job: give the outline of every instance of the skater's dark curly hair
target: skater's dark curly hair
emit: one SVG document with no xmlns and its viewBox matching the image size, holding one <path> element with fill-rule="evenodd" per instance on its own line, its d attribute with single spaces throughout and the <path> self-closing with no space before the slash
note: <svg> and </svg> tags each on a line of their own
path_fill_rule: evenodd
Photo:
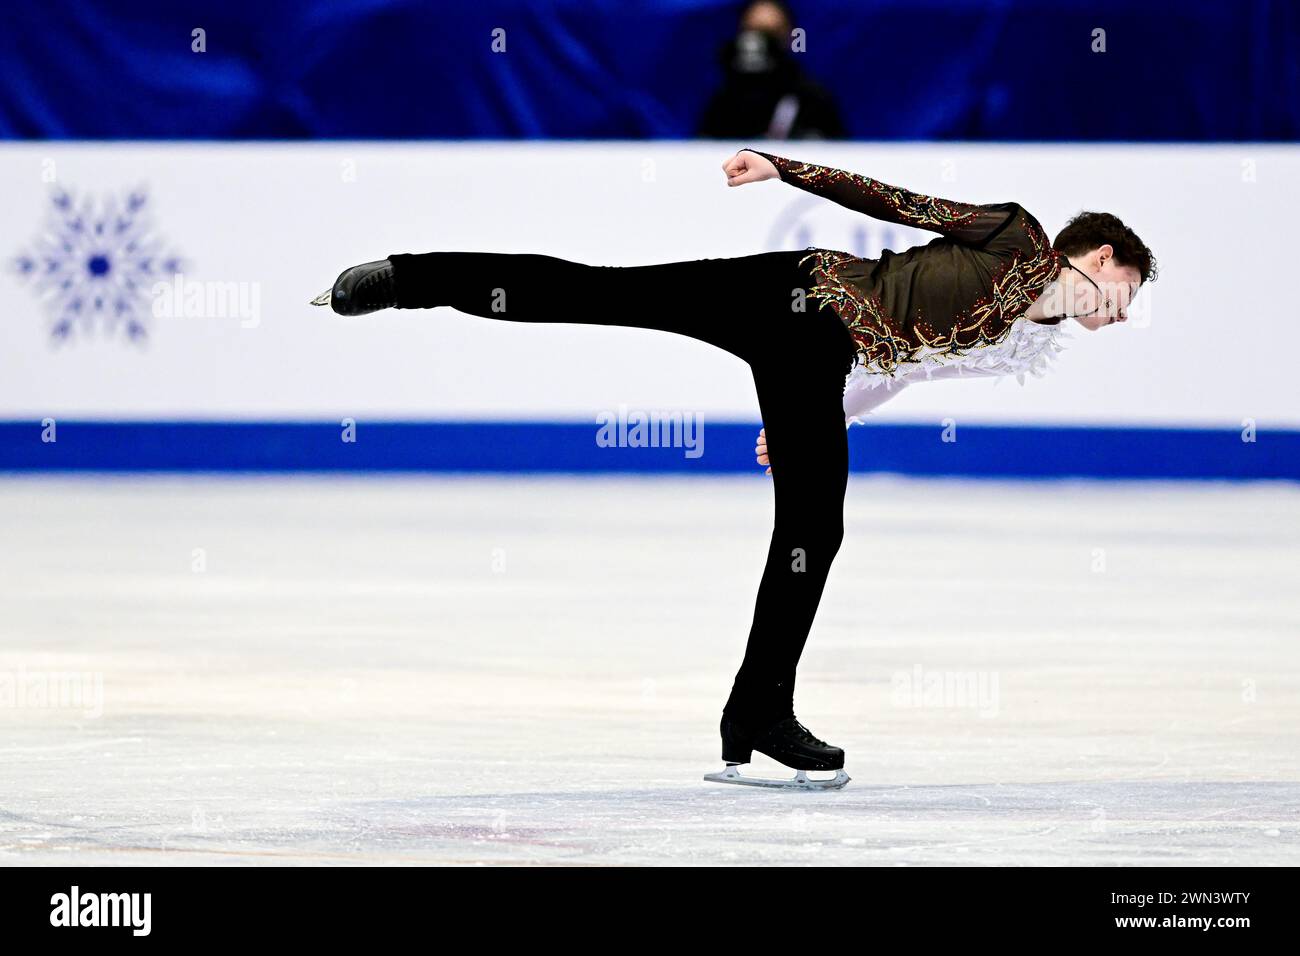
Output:
<svg viewBox="0 0 1300 956">
<path fill-rule="evenodd" d="M 1108 243 L 1113 249 L 1116 263 L 1138 269 L 1143 283 L 1157 278 L 1158 270 L 1154 255 L 1133 230 L 1112 214 L 1084 211 L 1072 218 L 1057 236 L 1053 244 L 1056 250 L 1066 255 L 1081 255 Z"/>
</svg>

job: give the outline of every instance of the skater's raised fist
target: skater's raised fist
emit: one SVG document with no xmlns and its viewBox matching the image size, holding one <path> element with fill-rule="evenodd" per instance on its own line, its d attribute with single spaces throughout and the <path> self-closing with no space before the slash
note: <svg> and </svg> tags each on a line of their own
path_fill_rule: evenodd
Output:
<svg viewBox="0 0 1300 956">
<path fill-rule="evenodd" d="M 758 464 L 762 466 L 768 466 L 764 474 L 771 475 L 770 459 L 769 459 L 764 428 L 760 430 L 755 447 L 755 452 Z"/>
<path fill-rule="evenodd" d="M 774 164 L 761 155 L 747 150 L 742 150 L 726 161 L 722 167 L 727 179 L 727 186 L 735 186 L 777 178 L 779 174 Z"/>
</svg>

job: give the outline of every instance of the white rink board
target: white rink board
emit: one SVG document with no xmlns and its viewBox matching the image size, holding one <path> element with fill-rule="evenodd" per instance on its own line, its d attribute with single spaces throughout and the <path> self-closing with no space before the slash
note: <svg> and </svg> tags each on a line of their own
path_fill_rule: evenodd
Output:
<svg viewBox="0 0 1300 956">
<path fill-rule="evenodd" d="M 144 186 L 157 232 L 185 260 L 188 280 L 247 283 L 259 296 L 255 328 L 234 317 L 153 319 L 144 348 L 95 334 L 53 347 L 47 319 L 32 292 L 11 269 L 0 275 L 0 418 L 204 419 L 366 418 L 588 420 L 606 408 L 689 409 L 717 419 L 758 419 L 750 376 L 739 360 L 690 341 L 651 332 L 496 323 L 443 310 L 343 320 L 305 304 L 345 266 L 400 251 L 467 250 L 545 253 L 599 264 L 630 264 L 737 255 L 817 245 L 874 253 L 882 243 L 910 245 L 931 235 L 883 226 L 776 182 L 727 190 L 718 167 L 730 152 L 723 144 L 32 144 L 0 145 L 0 205 L 6 225 L 3 254 L 10 261 L 40 233 L 50 201 L 49 175 L 77 195 L 102 195 Z M 1125 326 L 1088 334 L 1080 328 L 1050 377 L 1025 386 L 987 381 L 932 383 L 911 389 L 880 412 L 881 420 L 929 422 L 953 415 L 970 422 L 1198 425 L 1236 429 L 1248 418 L 1263 428 L 1300 427 L 1289 344 L 1295 333 L 1298 307 L 1283 285 L 1294 272 L 1290 227 L 1299 211 L 1300 147 L 1251 145 L 1197 146 L 899 145 L 802 143 L 772 149 L 962 201 L 1022 201 L 1052 234 L 1080 208 L 1112 210 L 1132 224 L 1157 253 L 1164 277 L 1145 293 L 1147 313 Z M 723 298 L 698 307 L 726 309 Z"/>
</svg>

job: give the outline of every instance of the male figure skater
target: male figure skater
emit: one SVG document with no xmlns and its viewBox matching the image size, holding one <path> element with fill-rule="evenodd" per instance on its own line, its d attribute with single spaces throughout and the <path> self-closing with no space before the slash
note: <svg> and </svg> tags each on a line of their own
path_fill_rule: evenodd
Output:
<svg viewBox="0 0 1300 956">
<path fill-rule="evenodd" d="M 423 309 L 445 306 L 487 318 L 521 322 L 561 322 L 657 329 L 694 338 L 737 355 L 752 368 L 764 426 L 756 452 L 774 479 L 775 522 L 743 661 L 723 712 L 720 728 L 725 769 L 706 778 L 723 782 L 834 789 L 847 783 L 843 751 L 813 736 L 793 714 L 795 671 L 843 535 L 843 502 L 849 468 L 845 423 L 918 377 L 1020 374 L 1039 365 L 1060 321 L 1071 317 L 1090 330 L 1125 321 L 1132 297 L 1157 272 L 1152 254 L 1133 231 L 1109 213 L 1081 213 L 1050 242 L 1036 219 L 1016 202 L 974 205 L 925 196 L 852 173 L 744 149 L 723 164 L 729 187 L 777 179 L 883 221 L 933 230 L 940 239 L 871 261 L 826 248 L 634 267 L 590 266 L 546 256 L 458 252 L 400 254 L 347 269 L 314 303 L 350 316 L 386 308 Z M 764 780 L 739 774 L 756 750 L 797 771 L 793 780 Z M 846 403 L 846 377 L 852 371 L 858 385 Z M 832 779 L 808 779 L 807 771 L 836 771 Z M 799 289 L 818 307 L 799 311 Z"/>
</svg>

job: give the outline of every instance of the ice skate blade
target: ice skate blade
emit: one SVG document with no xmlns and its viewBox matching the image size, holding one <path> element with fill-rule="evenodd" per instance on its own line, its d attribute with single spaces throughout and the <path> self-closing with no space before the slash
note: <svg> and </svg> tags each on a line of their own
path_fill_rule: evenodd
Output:
<svg viewBox="0 0 1300 956">
<path fill-rule="evenodd" d="M 319 295 L 311 300 L 310 299 L 310 304 L 314 306 L 327 306 L 330 304 L 332 297 L 332 289 L 329 289 Z"/>
<path fill-rule="evenodd" d="M 824 779 L 814 779 L 807 776 L 807 771 L 797 770 L 794 779 L 783 780 L 755 777 L 748 777 L 740 773 L 738 765 L 728 765 L 721 771 L 704 775 L 703 780 L 712 782 L 778 789 L 813 790 L 840 790 L 852 780 L 844 770 L 836 770 L 834 778 Z"/>
</svg>

